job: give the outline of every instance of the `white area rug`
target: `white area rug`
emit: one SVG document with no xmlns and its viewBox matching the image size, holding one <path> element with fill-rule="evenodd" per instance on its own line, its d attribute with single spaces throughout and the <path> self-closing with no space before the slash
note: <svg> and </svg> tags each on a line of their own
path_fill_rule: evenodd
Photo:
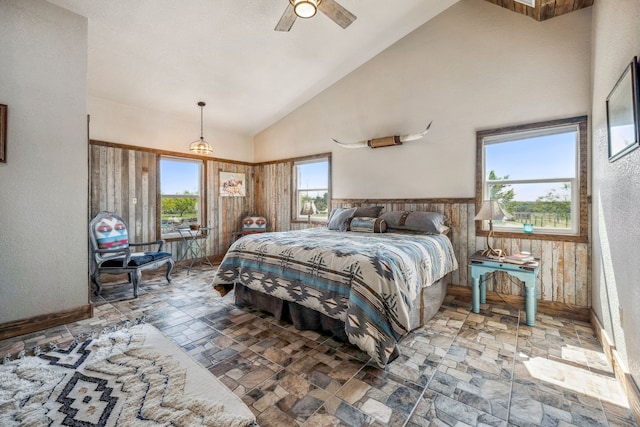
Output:
<svg viewBox="0 0 640 427">
<path fill-rule="evenodd" d="M 98 337 L 81 337 L 64 350 L 58 349 L 30 356 L 11 361 L 5 360 L 0 367 L 0 426 L 158 426 L 217 426 L 242 427 L 255 425 L 253 415 L 243 402 L 223 385 L 218 379 L 150 325 L 138 325 L 102 334 Z"/>
</svg>

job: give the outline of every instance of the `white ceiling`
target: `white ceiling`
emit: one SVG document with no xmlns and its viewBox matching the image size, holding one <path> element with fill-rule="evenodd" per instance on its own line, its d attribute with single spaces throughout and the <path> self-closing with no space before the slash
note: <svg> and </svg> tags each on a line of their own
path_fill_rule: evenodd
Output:
<svg viewBox="0 0 640 427">
<path fill-rule="evenodd" d="M 204 125 L 247 135 L 254 135 L 277 121 L 403 37 L 459 0 L 339 0 L 340 4 L 358 17 L 346 30 L 341 28 L 322 13 L 308 20 L 298 18 L 289 33 L 273 31 L 289 0 L 47 0 L 88 18 L 88 95 L 120 103 L 175 114 L 178 119 L 200 123 L 198 101 L 206 101 Z"/>
</svg>

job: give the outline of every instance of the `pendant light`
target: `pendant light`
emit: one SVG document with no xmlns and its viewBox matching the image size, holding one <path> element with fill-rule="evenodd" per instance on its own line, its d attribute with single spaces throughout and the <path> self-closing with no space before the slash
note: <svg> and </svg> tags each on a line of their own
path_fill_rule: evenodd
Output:
<svg viewBox="0 0 640 427">
<path fill-rule="evenodd" d="M 210 144 L 204 140 L 203 135 L 203 108 L 206 104 L 201 101 L 196 104 L 201 108 L 201 132 L 200 139 L 195 141 L 190 144 L 190 151 L 196 154 L 209 154 L 213 152 L 213 150 Z"/>
</svg>

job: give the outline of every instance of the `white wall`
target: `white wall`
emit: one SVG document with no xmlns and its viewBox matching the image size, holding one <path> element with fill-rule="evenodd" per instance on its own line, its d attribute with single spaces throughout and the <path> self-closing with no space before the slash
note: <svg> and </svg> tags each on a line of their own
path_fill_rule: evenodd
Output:
<svg viewBox="0 0 640 427">
<path fill-rule="evenodd" d="M 189 144 L 200 138 L 200 109 L 197 105 L 197 99 L 193 103 L 193 121 L 184 121 L 167 113 L 151 109 L 143 109 L 128 105 L 120 104 L 101 98 L 89 97 L 89 112 L 91 116 L 90 135 L 91 139 L 116 143 L 185 153 L 189 153 Z M 205 118 L 203 131 L 205 140 L 210 143 L 213 149 L 212 157 L 249 162 L 253 162 L 253 138 L 249 136 L 236 134 L 207 127 Z"/>
<path fill-rule="evenodd" d="M 255 137 L 255 160 L 262 161 L 332 151 L 333 198 L 376 198 L 473 197 L 475 193 L 476 130 L 588 114 L 590 107 L 590 8 L 540 22 L 483 1 L 462 0 L 394 45 L 279 122 Z M 424 140 L 407 143 L 401 147 L 348 149 L 336 146 L 330 138 L 353 141 L 421 131 L 431 119 L 434 124 Z"/>
<path fill-rule="evenodd" d="M 0 166 L 0 323 L 46 314 L 86 305 L 88 301 L 87 201 L 88 197 L 87 134 L 87 23 L 86 19 L 40 0 L 1 0 L 0 8 L 0 103 L 9 105 L 7 163 Z"/>
<path fill-rule="evenodd" d="M 636 382 L 640 383 L 640 318 L 637 314 L 640 297 L 640 247 L 637 240 L 640 235 L 640 148 L 612 163 L 608 162 L 606 116 L 606 98 L 625 68 L 634 56 L 640 56 L 640 33 L 637 26 L 640 21 L 640 3 L 636 0 L 598 0 L 593 7 L 593 103 L 592 110 L 593 158 L 592 162 L 593 226 L 593 254 L 592 258 L 593 284 L 593 310 L 613 340 L 618 351 Z M 621 320 L 619 307 L 624 312 Z"/>
</svg>

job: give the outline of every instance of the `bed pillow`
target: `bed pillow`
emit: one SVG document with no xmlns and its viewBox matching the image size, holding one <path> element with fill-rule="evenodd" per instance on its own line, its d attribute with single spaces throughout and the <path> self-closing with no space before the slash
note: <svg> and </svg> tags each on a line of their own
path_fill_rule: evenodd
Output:
<svg viewBox="0 0 640 427">
<path fill-rule="evenodd" d="M 369 206 L 367 207 L 358 207 L 354 215 L 354 219 L 356 217 L 362 217 L 377 218 L 379 217 L 381 212 L 384 208 L 384 206 Z"/>
<path fill-rule="evenodd" d="M 355 215 L 357 208 L 334 208 L 331 212 L 327 225 L 327 228 L 331 230 L 347 231 L 347 221 Z"/>
<path fill-rule="evenodd" d="M 388 229 L 395 229 L 417 231 L 432 234 L 441 234 L 448 229 L 444 224 L 444 217 L 441 213 L 435 212 L 413 211 L 391 211 L 381 215 L 380 218 L 386 221 Z"/>
<path fill-rule="evenodd" d="M 380 233 L 384 233 L 387 229 L 387 225 L 385 221 L 380 218 L 366 217 L 360 217 L 356 216 L 349 220 L 349 231 L 356 232 Z"/>
</svg>

